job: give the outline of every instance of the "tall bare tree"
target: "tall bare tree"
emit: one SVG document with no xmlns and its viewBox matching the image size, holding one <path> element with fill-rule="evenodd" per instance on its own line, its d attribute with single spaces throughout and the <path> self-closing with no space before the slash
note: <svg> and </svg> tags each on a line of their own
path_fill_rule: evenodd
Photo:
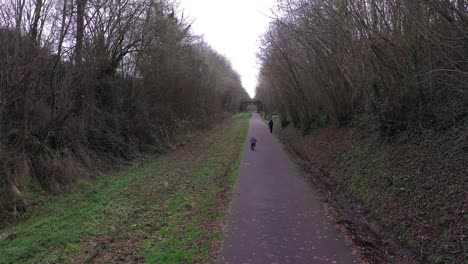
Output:
<svg viewBox="0 0 468 264">
<path fill-rule="evenodd" d="M 75 51 L 75 62 L 76 64 L 80 64 L 82 63 L 83 55 L 83 42 L 85 29 L 84 25 L 85 19 L 85 12 L 86 8 L 87 0 L 75 0 L 76 2 L 76 30 Z"/>
<path fill-rule="evenodd" d="M 220 113 L 231 113 L 238 109 L 238 102 L 247 96 L 241 85 L 240 79 L 225 58 L 215 52 L 199 37 L 190 33 L 190 25 L 177 12 L 171 1 L 131 0 L 39 0 L 30 2 L 23 0 L 0 0 L 0 112 L 0 211 L 0 224 L 5 220 L 4 216 L 11 216 L 27 209 L 27 201 L 22 192 L 25 183 L 35 179 L 45 190 L 61 191 L 74 183 L 78 178 L 87 176 L 97 164 L 109 163 L 116 159 L 130 159 L 142 151 L 159 151 L 174 144 L 177 133 L 208 126 L 218 120 Z"/>
</svg>

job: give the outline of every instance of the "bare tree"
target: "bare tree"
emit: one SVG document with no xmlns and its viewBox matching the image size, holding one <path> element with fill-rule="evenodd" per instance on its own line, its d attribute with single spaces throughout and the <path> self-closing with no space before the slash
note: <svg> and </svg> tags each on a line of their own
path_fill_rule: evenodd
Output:
<svg viewBox="0 0 468 264">
<path fill-rule="evenodd" d="M 23 0 L 2 0 L 0 11 L 0 195 L 0 223 L 28 208 L 28 202 L 22 194 L 25 181 L 36 180 L 47 190 L 61 191 L 74 183 L 78 178 L 87 176 L 97 163 L 104 164 L 123 158 L 130 159 L 140 151 L 159 151 L 174 144 L 176 134 L 192 129 L 208 126 L 219 119 L 219 113 L 235 112 L 241 99 L 247 96 L 241 85 L 240 79 L 225 58 L 215 52 L 198 37 L 190 33 L 190 26 L 169 1 L 133 0 L 39 0 L 30 2 Z"/>
<path fill-rule="evenodd" d="M 271 73 L 261 78 L 270 86 L 275 99 L 268 99 L 279 107 L 287 100 L 288 115 L 299 126 L 306 130 L 324 115 L 338 122 L 346 122 L 356 114 L 372 114 L 378 118 L 382 134 L 389 135 L 420 125 L 445 127 L 448 122 L 453 124 L 464 112 L 466 89 L 462 84 L 466 77 L 467 66 L 464 62 L 468 55 L 462 48 L 467 38 L 466 8 L 463 1 L 433 1 L 429 0 L 407 1 L 379 1 L 369 0 L 347 1 L 331 0 L 323 1 L 301 0 L 284 0 L 279 3 L 281 14 L 272 24 L 270 30 L 265 36 L 261 57 L 265 71 Z M 457 111 L 442 110 L 444 105 L 452 105 Z M 461 100 L 451 100 L 457 93 Z M 269 86 L 261 84 L 263 91 Z M 436 123 L 427 121 L 436 119 Z"/>
<path fill-rule="evenodd" d="M 85 29 L 84 27 L 85 15 L 87 0 L 75 0 L 76 2 L 76 32 L 75 53 L 75 62 L 76 64 L 80 64 L 82 63 L 83 55 L 83 41 Z"/>
</svg>

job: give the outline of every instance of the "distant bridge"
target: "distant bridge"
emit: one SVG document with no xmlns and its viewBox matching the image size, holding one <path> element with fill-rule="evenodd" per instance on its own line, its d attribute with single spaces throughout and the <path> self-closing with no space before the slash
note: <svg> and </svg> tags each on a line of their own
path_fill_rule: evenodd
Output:
<svg viewBox="0 0 468 264">
<path fill-rule="evenodd" d="M 263 106 L 261 101 L 259 100 L 244 100 L 246 101 L 241 101 L 240 106 L 240 112 L 253 112 L 251 111 L 262 112 L 263 110 Z"/>
</svg>

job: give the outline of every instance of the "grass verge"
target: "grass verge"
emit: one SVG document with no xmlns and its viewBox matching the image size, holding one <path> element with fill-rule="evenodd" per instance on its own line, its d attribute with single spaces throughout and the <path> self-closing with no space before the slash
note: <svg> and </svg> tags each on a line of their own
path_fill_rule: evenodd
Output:
<svg viewBox="0 0 468 264">
<path fill-rule="evenodd" d="M 38 207 L 24 220 L 0 231 L 0 263 L 88 263 L 144 261 L 151 263 L 170 263 L 205 262 L 215 257 L 222 235 L 221 227 L 230 197 L 229 193 L 237 174 L 237 170 L 248 129 L 249 114 L 240 114 L 216 128 L 194 138 L 191 143 L 162 157 L 156 158 L 137 168 L 129 169 L 111 176 L 83 182 L 69 195 L 48 198 L 46 203 Z"/>
</svg>

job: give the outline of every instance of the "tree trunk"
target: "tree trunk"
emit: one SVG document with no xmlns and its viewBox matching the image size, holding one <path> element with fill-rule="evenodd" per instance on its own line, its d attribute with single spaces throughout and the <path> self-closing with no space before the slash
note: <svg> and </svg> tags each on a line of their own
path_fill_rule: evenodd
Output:
<svg viewBox="0 0 468 264">
<path fill-rule="evenodd" d="M 41 14 L 41 12 L 43 4 L 43 0 L 37 0 L 35 8 L 34 17 L 33 22 L 31 26 L 31 39 L 35 42 L 39 42 L 37 38 L 38 32 L 38 26 Z"/>
<path fill-rule="evenodd" d="M 77 64 L 82 64 L 83 50 L 84 27 L 84 17 L 86 4 L 87 0 L 76 0 L 77 13 L 76 24 L 76 36 L 75 57 L 75 63 Z"/>
<path fill-rule="evenodd" d="M 21 30 L 23 14 L 25 2 L 25 0 L 17 0 L 16 3 L 16 9 L 17 7 L 16 14 L 16 31 L 19 33 L 17 34 L 21 34 Z"/>
</svg>

